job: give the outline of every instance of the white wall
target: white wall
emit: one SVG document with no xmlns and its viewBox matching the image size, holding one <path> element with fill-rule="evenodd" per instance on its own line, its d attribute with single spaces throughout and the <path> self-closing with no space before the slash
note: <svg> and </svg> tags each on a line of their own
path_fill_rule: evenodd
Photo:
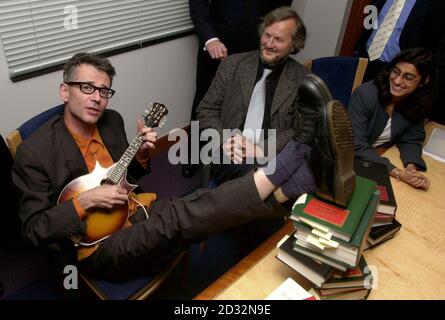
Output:
<svg viewBox="0 0 445 320">
<path fill-rule="evenodd" d="M 195 36 L 189 36 L 164 43 L 110 57 L 111 61 L 117 70 L 117 75 L 112 87 L 117 90 L 117 94 L 110 100 L 109 107 L 120 111 L 124 118 L 129 139 L 133 138 L 136 132 L 135 125 L 135 120 L 142 112 L 147 104 L 154 101 L 164 103 L 170 110 L 167 126 L 158 130 L 160 136 L 167 134 L 170 129 L 184 126 L 188 124 L 195 87 L 196 52 L 198 44 Z M 0 52 L 0 133 L 4 137 L 26 120 L 49 107 L 61 103 L 58 94 L 58 88 L 63 73 L 59 71 L 14 83 L 10 81 L 4 55 Z M 307 27 L 309 35 L 305 49 L 295 57 L 300 62 L 318 57 L 334 55 L 342 39 L 342 27 L 344 23 L 345 12 L 349 12 L 348 0 L 293 0 L 293 6 L 301 16 Z"/>
<path fill-rule="evenodd" d="M 110 57 L 112 63 L 116 69 L 117 75 L 112 86 L 117 92 L 109 103 L 109 107 L 117 110 L 123 115 L 129 140 L 136 135 L 136 119 L 150 102 L 159 102 L 165 104 L 169 110 L 169 116 L 165 127 L 159 129 L 160 136 L 167 134 L 170 129 L 184 126 L 188 124 L 195 87 L 196 60 L 197 40 L 195 36 L 190 36 Z M 7 66 L 4 56 L 0 53 L 0 132 L 4 138 L 18 126 L 29 118 L 50 107 L 61 103 L 58 94 L 58 89 L 62 76 L 62 71 L 59 71 L 14 83 L 9 79 Z"/>
<path fill-rule="evenodd" d="M 305 48 L 297 55 L 293 58 L 300 62 L 321 57 L 336 55 L 340 50 L 344 32 L 344 27 L 347 21 L 350 9 L 350 0 L 294 0 L 292 6 L 299 14 L 303 20 L 306 26 L 308 35 Z"/>
</svg>

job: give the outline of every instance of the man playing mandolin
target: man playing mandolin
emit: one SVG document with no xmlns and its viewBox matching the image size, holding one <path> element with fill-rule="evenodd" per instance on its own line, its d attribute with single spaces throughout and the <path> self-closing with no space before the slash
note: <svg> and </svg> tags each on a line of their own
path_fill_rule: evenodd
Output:
<svg viewBox="0 0 445 320">
<path fill-rule="evenodd" d="M 107 59 L 88 53 L 80 53 L 75 55 L 66 63 L 59 91 L 65 106 L 64 113 L 49 120 L 18 147 L 13 172 L 13 180 L 20 193 L 20 215 L 24 237 L 33 245 L 48 249 L 58 270 L 69 264 L 78 264 L 87 271 L 100 274 L 104 277 L 114 278 L 149 271 L 163 261 L 179 253 L 190 244 L 201 241 L 208 236 L 254 219 L 269 216 L 290 214 L 279 203 L 303 193 L 314 191 L 315 183 L 305 158 L 310 149 L 308 145 L 298 139 L 299 130 L 274 161 L 274 169 L 262 168 L 243 177 L 226 183 L 213 190 L 201 189 L 185 197 L 152 201 L 156 197 L 145 194 L 139 195 L 140 210 L 130 201 L 132 186 L 126 180 L 134 181 L 146 173 L 149 166 L 149 151 L 156 143 L 156 132 L 151 128 L 138 124 L 138 135 L 129 147 L 122 118 L 116 111 L 107 109 L 108 100 L 116 93 L 111 88 L 115 70 Z M 120 214 L 124 216 L 122 226 L 106 235 L 96 237 L 89 235 L 107 227 L 109 222 L 96 222 L 105 217 Z M 349 125 L 330 118 L 335 127 Z"/>
</svg>

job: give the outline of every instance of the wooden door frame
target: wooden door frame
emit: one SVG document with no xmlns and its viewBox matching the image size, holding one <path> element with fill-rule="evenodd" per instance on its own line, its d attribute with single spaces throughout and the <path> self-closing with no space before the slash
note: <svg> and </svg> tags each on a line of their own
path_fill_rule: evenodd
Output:
<svg viewBox="0 0 445 320">
<path fill-rule="evenodd" d="M 350 11 L 346 28 L 343 38 L 341 49 L 339 55 L 342 56 L 350 56 L 353 54 L 356 41 L 358 40 L 360 36 L 364 29 L 363 22 L 366 15 L 363 11 L 366 5 L 371 4 L 372 0 L 352 0 L 351 10 Z"/>
</svg>

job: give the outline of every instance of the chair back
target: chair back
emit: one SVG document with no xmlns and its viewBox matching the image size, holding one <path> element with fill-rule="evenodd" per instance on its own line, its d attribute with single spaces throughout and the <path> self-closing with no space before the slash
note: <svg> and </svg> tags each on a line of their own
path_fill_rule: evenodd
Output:
<svg viewBox="0 0 445 320">
<path fill-rule="evenodd" d="M 47 121 L 54 116 L 58 114 L 62 114 L 64 110 L 64 104 L 61 104 L 40 113 L 32 118 L 28 120 L 24 123 L 18 128 L 9 134 L 6 139 L 7 144 L 14 159 L 15 158 L 16 150 L 18 146 L 21 142 L 27 138 L 35 131 L 39 128 Z"/>
<path fill-rule="evenodd" d="M 340 101 L 346 108 L 348 105 L 350 97 L 354 89 L 362 83 L 368 60 L 364 58 L 354 57 L 347 57 L 333 56 L 331 57 L 325 57 L 312 60 L 306 62 L 305 66 L 315 74 L 325 81 L 332 94 L 333 98 Z"/>
<path fill-rule="evenodd" d="M 166 264 L 164 268 L 158 272 L 153 272 L 143 276 L 136 277 L 123 281 L 110 281 L 96 277 L 92 277 L 83 272 L 80 272 L 81 279 L 92 291 L 100 300 L 143 300 L 150 296 L 166 279 L 182 259 L 185 255 L 185 251 L 183 251 Z"/>
</svg>

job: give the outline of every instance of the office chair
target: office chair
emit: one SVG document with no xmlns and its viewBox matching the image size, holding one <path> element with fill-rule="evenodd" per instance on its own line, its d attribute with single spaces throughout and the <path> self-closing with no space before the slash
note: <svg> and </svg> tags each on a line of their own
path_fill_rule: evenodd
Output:
<svg viewBox="0 0 445 320">
<path fill-rule="evenodd" d="M 163 282 L 183 257 L 185 253 L 185 251 L 175 257 L 160 271 L 151 273 L 145 276 L 136 277 L 125 281 L 114 282 L 92 277 L 80 271 L 79 273 L 81 280 L 83 280 L 87 287 L 90 288 L 97 297 L 103 300 L 118 300 L 122 299 L 137 300 L 141 300 L 146 298 L 156 290 Z M 6 142 L 13 158 L 15 159 L 16 150 L 20 143 L 30 136 L 34 132 L 44 124 L 49 119 L 58 114 L 62 114 L 64 110 L 63 104 L 51 108 L 35 116 L 24 123 L 18 128 L 8 135 Z"/>
<path fill-rule="evenodd" d="M 35 131 L 48 120 L 54 116 L 63 113 L 64 108 L 64 104 L 61 104 L 44 111 L 30 119 L 24 123 L 18 128 L 9 134 L 6 139 L 6 142 L 11 152 L 13 158 L 15 158 L 16 150 L 19 144 Z"/>
<path fill-rule="evenodd" d="M 331 92 L 334 99 L 339 100 L 346 108 L 348 105 L 350 97 L 354 89 L 362 83 L 364 74 L 367 66 L 368 60 L 364 58 L 332 56 L 333 57 L 323 57 L 307 61 L 304 63 L 305 67 L 325 81 Z"/>
</svg>

